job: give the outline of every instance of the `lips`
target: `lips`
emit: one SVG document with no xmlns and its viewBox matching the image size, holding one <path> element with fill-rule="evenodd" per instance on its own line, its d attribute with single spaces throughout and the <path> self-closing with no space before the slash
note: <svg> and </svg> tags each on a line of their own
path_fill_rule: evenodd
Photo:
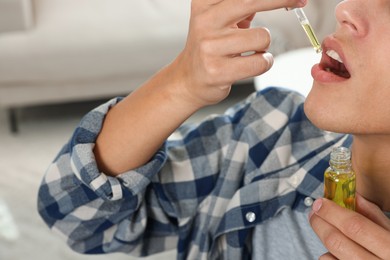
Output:
<svg viewBox="0 0 390 260">
<path fill-rule="evenodd" d="M 315 80 L 322 82 L 338 82 L 343 81 L 349 79 L 351 75 L 349 70 L 345 63 L 345 58 L 342 50 L 334 38 L 329 37 L 324 40 L 323 45 L 323 52 L 322 57 L 319 64 L 315 65 L 312 70 L 312 75 Z"/>
</svg>

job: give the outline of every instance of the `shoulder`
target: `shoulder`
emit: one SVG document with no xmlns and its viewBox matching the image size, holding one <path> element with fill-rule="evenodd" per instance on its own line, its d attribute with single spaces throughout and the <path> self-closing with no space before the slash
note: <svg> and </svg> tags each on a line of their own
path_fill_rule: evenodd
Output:
<svg viewBox="0 0 390 260">
<path fill-rule="evenodd" d="M 303 110 L 303 105 L 305 97 L 298 93 L 287 89 L 275 87 L 271 87 L 255 92 L 242 102 L 233 107 L 227 111 L 227 114 L 236 118 L 234 121 L 238 121 L 244 125 L 248 125 L 268 123 L 276 130 L 278 128 L 284 126 L 290 122 L 307 121 L 306 117 Z"/>
<path fill-rule="evenodd" d="M 255 97 L 252 102 L 253 106 L 259 108 L 264 109 L 268 108 L 270 110 L 277 109 L 286 113 L 291 113 L 289 112 L 294 111 L 304 104 L 305 97 L 298 93 L 289 89 L 282 88 L 278 87 L 269 87 L 255 93 Z"/>
</svg>

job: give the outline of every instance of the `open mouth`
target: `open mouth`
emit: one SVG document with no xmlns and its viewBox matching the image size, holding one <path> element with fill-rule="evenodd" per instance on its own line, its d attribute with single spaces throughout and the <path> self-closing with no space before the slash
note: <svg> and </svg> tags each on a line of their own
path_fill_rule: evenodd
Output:
<svg viewBox="0 0 390 260">
<path fill-rule="evenodd" d="M 326 51 L 326 55 L 323 55 L 323 57 L 321 61 L 321 66 L 325 71 L 330 72 L 340 77 L 345 78 L 347 79 L 351 77 L 351 76 L 340 56 L 337 52 L 331 49 L 330 49 Z"/>
</svg>

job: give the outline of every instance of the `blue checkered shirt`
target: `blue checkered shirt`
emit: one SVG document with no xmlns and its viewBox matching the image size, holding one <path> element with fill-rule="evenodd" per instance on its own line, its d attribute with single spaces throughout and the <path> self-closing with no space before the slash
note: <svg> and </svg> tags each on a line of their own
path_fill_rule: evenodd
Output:
<svg viewBox="0 0 390 260">
<path fill-rule="evenodd" d="M 283 209 L 302 210 L 305 198 L 322 196 L 322 184 L 323 172 L 328 166 L 328 156 L 333 146 L 349 145 L 352 139 L 348 136 L 319 130 L 308 121 L 303 110 L 303 97 L 291 91 L 275 88 L 269 88 L 254 94 L 221 115 L 210 116 L 198 125 L 184 125 L 175 132 L 147 164 L 137 169 L 131 170 L 116 177 L 110 177 L 99 171 L 93 155 L 94 144 L 103 123 L 105 115 L 121 98 L 114 99 L 90 112 L 83 118 L 70 140 L 63 148 L 48 169 L 40 186 L 38 202 L 39 213 L 51 229 L 66 237 L 69 245 L 76 251 L 91 254 L 122 252 L 143 256 L 176 248 L 178 259 L 250 259 L 252 250 L 252 235 L 255 226 L 270 220 Z"/>
</svg>

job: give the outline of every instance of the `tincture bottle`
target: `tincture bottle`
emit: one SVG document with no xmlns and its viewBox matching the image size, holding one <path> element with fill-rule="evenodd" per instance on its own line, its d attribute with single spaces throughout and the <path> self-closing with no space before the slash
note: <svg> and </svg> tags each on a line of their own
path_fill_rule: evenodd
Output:
<svg viewBox="0 0 390 260">
<path fill-rule="evenodd" d="M 352 168 L 351 161 L 351 153 L 349 149 L 344 147 L 338 147 L 333 149 L 330 156 L 329 166 L 326 170 L 324 174 L 324 197 L 328 199 L 332 200 L 341 206 L 355 211 L 355 202 L 356 180 L 355 174 Z"/>
</svg>

